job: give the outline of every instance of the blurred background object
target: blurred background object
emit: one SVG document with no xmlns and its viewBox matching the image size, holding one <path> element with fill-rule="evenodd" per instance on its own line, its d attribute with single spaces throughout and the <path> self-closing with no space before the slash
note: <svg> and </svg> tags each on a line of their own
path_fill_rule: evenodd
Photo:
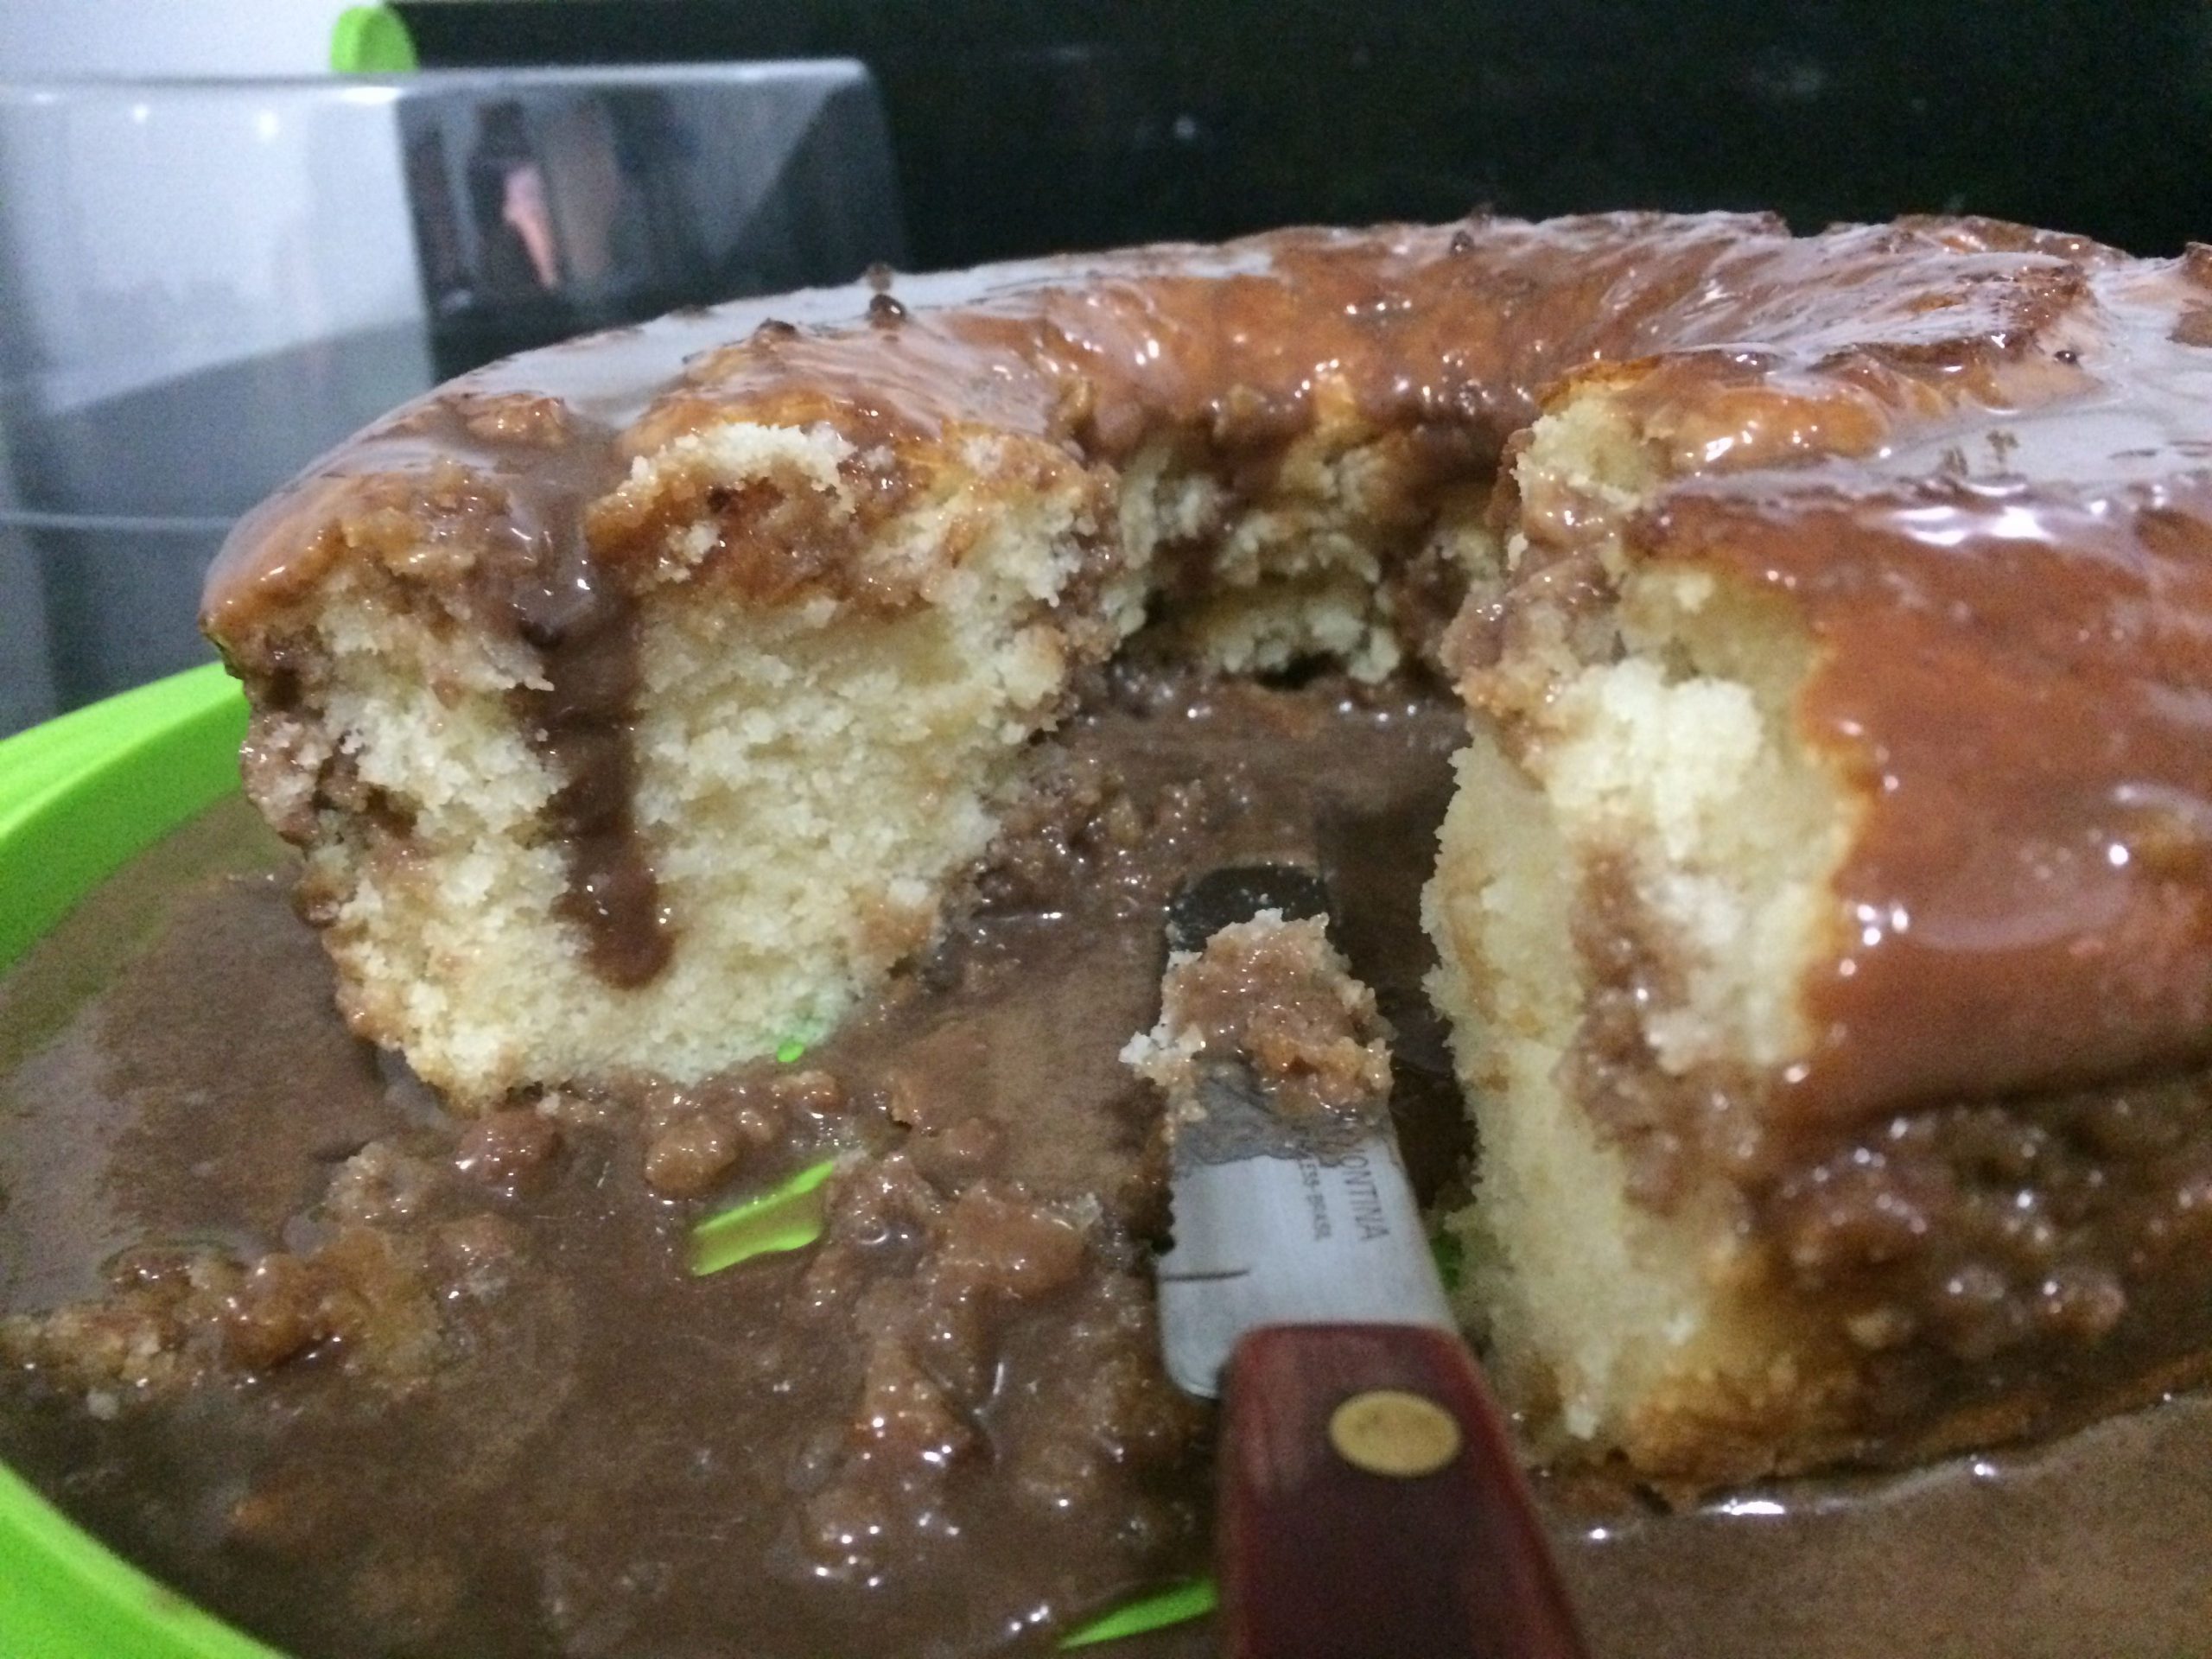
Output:
<svg viewBox="0 0 2212 1659">
<path fill-rule="evenodd" d="M 1801 228 L 1917 212 L 1986 213 L 2080 231 L 2150 254 L 2212 232 L 2212 6 L 2197 0 L 1925 0 L 1904 8 L 1796 0 L 1379 0 L 1355 8 L 1306 0 L 415 0 L 352 12 L 318 0 L 0 0 L 0 730 L 197 658 L 189 596 L 223 523 L 326 444 L 430 380 L 515 347 L 683 303 L 849 278 L 878 258 L 920 269 L 1160 238 L 1213 238 L 1288 222 L 1446 219 L 1479 207 L 1532 216 L 1617 207 L 1773 209 Z M 126 84 L 114 76 L 308 75 L 329 61 L 334 39 L 360 63 L 419 62 L 422 73 L 375 79 Z"/>
<path fill-rule="evenodd" d="M 2149 254 L 2212 235 L 2212 7 L 2199 0 L 1928 0 L 1853 6 L 1827 0 L 402 0 L 424 63 L 607 62 L 640 55 L 759 60 L 822 54 L 861 60 L 883 89 L 915 261 L 930 266 L 1173 236 L 1208 239 L 1287 222 L 1451 218 L 1478 206 L 1530 216 L 1618 207 L 1774 209 L 1801 228 L 1916 212 L 1982 213 L 2081 231 Z"/>
<path fill-rule="evenodd" d="M 203 568 L 233 518 L 321 451 L 397 403 L 452 374 L 513 350 L 729 296 L 846 280 L 904 251 L 879 99 L 860 65 L 811 60 L 639 68 L 452 71 L 389 79 L 85 79 L 0 82 L 0 733 L 207 657 L 194 622 Z"/>
</svg>

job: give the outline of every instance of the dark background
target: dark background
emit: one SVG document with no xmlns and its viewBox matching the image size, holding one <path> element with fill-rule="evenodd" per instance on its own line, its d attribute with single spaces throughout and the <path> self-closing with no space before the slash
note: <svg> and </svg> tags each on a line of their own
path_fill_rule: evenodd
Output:
<svg viewBox="0 0 2212 1659">
<path fill-rule="evenodd" d="M 1961 0 L 1635 4 L 1624 0 L 1484 0 L 1466 4 L 1043 0 L 451 0 L 401 6 L 426 67 L 855 55 L 875 70 L 892 119 L 912 260 L 919 268 L 1165 238 L 1211 238 L 1287 222 L 1451 218 L 1478 206 L 1527 216 L 1624 207 L 1772 208 L 1801 228 L 1915 211 L 1984 213 L 2088 232 L 2142 253 L 2169 252 L 2212 232 L 2212 4 Z"/>
</svg>

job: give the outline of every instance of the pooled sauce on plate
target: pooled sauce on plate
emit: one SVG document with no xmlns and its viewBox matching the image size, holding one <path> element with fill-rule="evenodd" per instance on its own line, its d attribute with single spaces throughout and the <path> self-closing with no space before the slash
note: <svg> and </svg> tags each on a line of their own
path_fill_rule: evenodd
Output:
<svg viewBox="0 0 2212 1659">
<path fill-rule="evenodd" d="M 1395 1027 L 1395 1112 L 1424 1198 L 1463 1179 L 1467 1148 L 1440 1029 L 1418 988 L 1430 957 L 1417 918 L 1460 716 L 1421 695 L 1129 676 L 1103 689 L 976 884 L 971 913 L 876 1009 L 799 1055 L 686 1089 L 647 1078 L 464 1122 L 342 1029 L 319 945 L 288 912 L 284 860 L 241 803 L 221 805 L 111 880 L 0 987 L 0 1313 L 19 1317 L 0 1338 L 0 1453 L 87 1527 L 200 1603 L 299 1655 L 734 1656 L 1043 1652 L 1090 1616 L 1206 1569 L 1210 1418 L 1160 1376 L 1146 1269 L 1162 1215 L 1153 1100 L 1116 1055 L 1158 1013 L 1161 900 L 1192 870 L 1305 852 L 1331 875 L 1348 954 Z M 2035 1450 L 1880 1479 L 1791 1483 L 1670 1516 L 1594 1481 L 1542 1487 L 1596 1655 L 1828 1657 L 1958 1651 L 2024 1659 L 2179 1659 L 2212 1627 L 2212 1411 L 2183 1400 Z M 834 1154 L 819 1243 L 695 1278 L 684 1241 L 699 1219 Z M 1198 1655 L 1214 1638 L 1196 1624 L 1105 1651 Z"/>
</svg>

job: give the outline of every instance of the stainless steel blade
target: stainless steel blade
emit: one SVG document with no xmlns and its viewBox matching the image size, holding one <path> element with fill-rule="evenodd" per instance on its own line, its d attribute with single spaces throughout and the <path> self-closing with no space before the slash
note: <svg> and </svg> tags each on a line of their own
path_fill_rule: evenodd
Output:
<svg viewBox="0 0 2212 1659">
<path fill-rule="evenodd" d="M 1457 1331 L 1389 1125 L 1294 1119 L 1274 1112 L 1261 1085 L 1241 1061 L 1207 1065 L 1198 1092 L 1203 1116 L 1178 1128 L 1172 1154 L 1173 1247 L 1156 1264 L 1163 1350 L 1172 1380 L 1190 1394 L 1215 1397 L 1223 1369 L 1240 1338 L 1259 1325 L 1326 1322 L 1400 1323 Z"/>
</svg>

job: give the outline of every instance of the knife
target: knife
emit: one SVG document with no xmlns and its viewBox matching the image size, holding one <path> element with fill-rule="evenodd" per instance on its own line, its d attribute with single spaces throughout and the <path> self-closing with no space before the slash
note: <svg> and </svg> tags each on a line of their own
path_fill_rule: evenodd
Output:
<svg viewBox="0 0 2212 1659">
<path fill-rule="evenodd" d="M 1585 1652 L 1502 1418 L 1453 1320 L 1388 1120 L 1277 1111 L 1247 1056 L 1207 1052 L 1196 1060 L 1196 1113 L 1175 1128 L 1170 1153 L 1173 1242 L 1156 1265 L 1163 1355 L 1171 1377 L 1188 1393 L 1224 1401 L 1216 1540 L 1225 1655 L 1241 1659 L 1580 1659 Z M 1168 906 L 1170 950 L 1198 952 L 1218 929 L 1273 909 L 1287 921 L 1329 914 L 1327 889 L 1317 874 L 1294 865 L 1218 868 L 1184 885 Z"/>
</svg>

